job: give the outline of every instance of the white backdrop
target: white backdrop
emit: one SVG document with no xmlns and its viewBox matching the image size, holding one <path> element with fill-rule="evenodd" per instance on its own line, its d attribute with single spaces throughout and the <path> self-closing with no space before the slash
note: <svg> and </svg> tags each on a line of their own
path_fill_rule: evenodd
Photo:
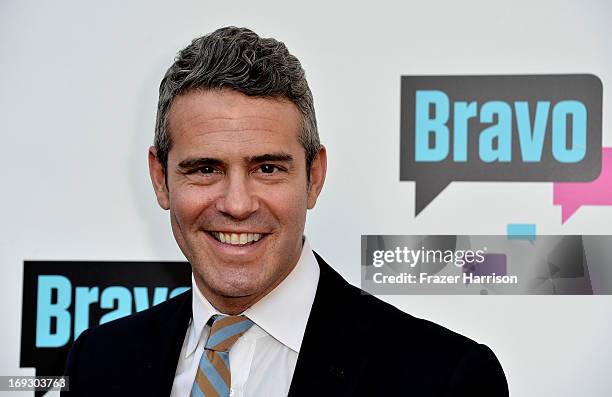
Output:
<svg viewBox="0 0 612 397">
<path fill-rule="evenodd" d="M 261 35 L 280 38 L 303 63 L 314 95 L 321 138 L 329 153 L 329 174 L 316 209 L 310 212 L 307 230 L 312 246 L 352 283 L 359 284 L 360 234 L 505 234 L 506 223 L 536 223 L 538 234 L 612 234 L 612 207 L 583 207 L 562 227 L 560 207 L 552 206 L 552 183 L 453 183 L 415 219 L 414 215 L 414 182 L 399 182 L 399 106 L 400 74 L 518 74 L 593 73 L 603 81 L 603 146 L 612 146 L 610 87 L 612 80 L 612 3 L 608 1 L 410 1 L 398 2 L 310 1 L 299 4 L 282 1 L 231 2 L 207 1 L 105 1 L 2 1 L 0 5 L 1 222 L 0 237 L 1 292 L 0 375 L 34 375 L 34 369 L 19 369 L 22 280 L 23 259 L 184 260 L 172 237 L 167 214 L 158 208 L 147 176 L 146 151 L 152 140 L 159 81 L 177 51 L 198 36 L 225 25 L 249 26 Z M 430 319 L 491 346 L 505 369 L 513 396 L 612 396 L 612 346 L 612 296 L 391 296 L 382 298 L 412 314 Z"/>
</svg>

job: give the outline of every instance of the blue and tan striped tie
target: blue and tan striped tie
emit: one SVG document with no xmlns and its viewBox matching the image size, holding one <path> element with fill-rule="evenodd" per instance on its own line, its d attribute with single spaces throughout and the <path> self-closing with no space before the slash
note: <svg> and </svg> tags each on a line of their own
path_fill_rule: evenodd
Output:
<svg viewBox="0 0 612 397">
<path fill-rule="evenodd" d="M 229 351 L 232 346 L 254 323 L 245 316 L 236 316 L 216 315 L 212 317 L 212 327 L 202 355 L 190 395 L 192 397 L 225 397 L 229 396 L 231 381 L 229 359 Z"/>
</svg>

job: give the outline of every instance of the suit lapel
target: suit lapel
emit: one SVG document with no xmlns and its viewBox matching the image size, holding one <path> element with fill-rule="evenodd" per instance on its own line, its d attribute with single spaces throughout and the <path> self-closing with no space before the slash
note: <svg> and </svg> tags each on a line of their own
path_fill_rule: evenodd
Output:
<svg viewBox="0 0 612 397">
<path fill-rule="evenodd" d="M 151 346 L 143 346 L 144 368 L 148 383 L 152 386 L 150 395 L 170 396 L 179 356 L 192 313 L 192 293 L 190 289 L 176 298 L 177 302 L 155 318 L 152 328 Z"/>
<path fill-rule="evenodd" d="M 305 332 L 288 397 L 320 395 L 350 396 L 356 385 L 364 363 L 362 350 L 366 345 L 365 341 L 358 338 L 368 334 L 369 321 L 360 321 L 356 308 L 360 291 L 349 284 L 315 253 L 321 271 L 317 290 Z"/>
</svg>

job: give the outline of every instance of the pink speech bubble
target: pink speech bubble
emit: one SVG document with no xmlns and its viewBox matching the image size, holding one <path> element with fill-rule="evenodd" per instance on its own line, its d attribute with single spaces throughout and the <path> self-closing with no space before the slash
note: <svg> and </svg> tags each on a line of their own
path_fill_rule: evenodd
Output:
<svg viewBox="0 0 612 397">
<path fill-rule="evenodd" d="M 598 178 L 593 181 L 589 182 L 553 183 L 553 205 L 562 205 L 562 224 L 566 222 L 582 205 L 612 205 L 612 147 L 607 147 L 602 149 L 602 165 L 601 172 Z"/>
</svg>

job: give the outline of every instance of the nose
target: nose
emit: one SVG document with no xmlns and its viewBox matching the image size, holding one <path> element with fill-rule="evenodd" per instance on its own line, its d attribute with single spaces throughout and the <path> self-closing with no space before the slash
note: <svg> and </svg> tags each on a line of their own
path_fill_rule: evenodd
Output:
<svg viewBox="0 0 612 397">
<path fill-rule="evenodd" d="M 246 219 L 258 209 L 259 204 L 257 199 L 249 187 L 248 178 L 244 175 L 235 174 L 227 176 L 224 195 L 216 201 L 216 206 L 217 210 L 235 219 L 239 220 Z"/>
</svg>

